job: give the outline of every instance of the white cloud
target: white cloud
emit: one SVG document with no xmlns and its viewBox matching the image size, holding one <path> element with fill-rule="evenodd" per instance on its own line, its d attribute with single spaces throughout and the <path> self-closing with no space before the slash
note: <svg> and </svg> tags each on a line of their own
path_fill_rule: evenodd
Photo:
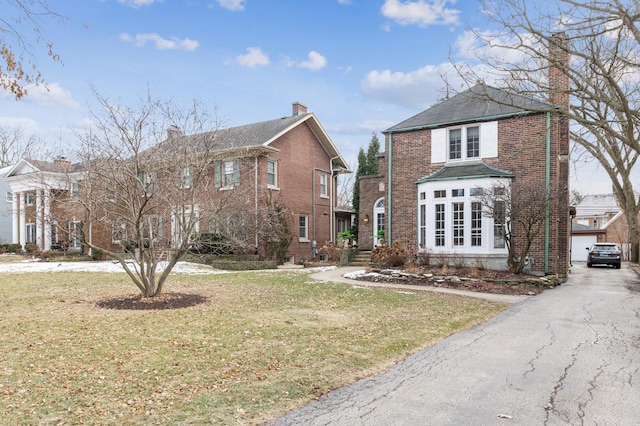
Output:
<svg viewBox="0 0 640 426">
<path fill-rule="evenodd" d="M 443 89 L 445 85 L 442 79 L 442 75 L 448 75 L 450 79 L 457 80 L 455 73 L 450 73 L 452 65 L 447 62 L 438 66 L 432 65 L 425 66 L 415 71 L 406 72 L 393 72 L 389 70 L 379 71 L 375 70 L 368 73 L 361 84 L 363 92 L 367 97 L 411 108 L 423 109 L 431 105 L 444 96 Z M 449 80 L 450 84 L 456 85 L 457 81 Z"/>
<path fill-rule="evenodd" d="M 21 129 L 26 135 L 37 134 L 40 132 L 39 126 L 36 120 L 30 118 L 22 117 L 0 117 L 0 127 L 7 128 L 17 129 Z"/>
<path fill-rule="evenodd" d="M 304 61 L 296 61 L 288 57 L 283 57 L 282 64 L 286 67 L 295 67 L 308 69 L 312 71 L 316 71 L 326 66 L 327 62 L 326 58 L 322 55 L 315 51 L 311 51 L 308 55 L 308 60 Z"/>
<path fill-rule="evenodd" d="M 447 7 L 447 3 L 455 4 L 455 0 L 450 2 L 446 0 L 422 0 L 412 1 L 386 0 L 381 9 L 382 15 L 401 25 L 417 25 L 423 27 L 431 25 L 449 25 L 459 23 L 459 10 Z"/>
<path fill-rule="evenodd" d="M 155 33 L 144 33 L 133 36 L 127 33 L 123 33 L 119 35 L 121 41 L 133 43 L 134 46 L 139 47 L 143 47 L 148 42 L 154 43 L 158 50 L 180 50 L 193 51 L 199 46 L 199 42 L 188 38 L 180 39 L 176 37 L 171 37 L 171 39 L 166 39 Z"/>
<path fill-rule="evenodd" d="M 301 68 L 305 68 L 314 71 L 318 70 L 325 67 L 327 63 L 327 59 L 316 51 L 311 51 L 308 55 L 308 60 L 306 61 L 300 62 L 297 66 Z"/>
<path fill-rule="evenodd" d="M 235 62 L 240 65 L 251 68 L 258 66 L 264 66 L 269 65 L 270 61 L 267 55 L 263 53 L 261 49 L 256 47 L 248 47 L 246 55 L 240 55 L 235 58 Z"/>
<path fill-rule="evenodd" d="M 151 5 L 156 2 L 162 2 L 162 0 L 118 0 L 118 2 L 125 5 L 130 7 L 137 8 L 144 6 L 148 6 Z"/>
<path fill-rule="evenodd" d="M 21 98 L 20 102 L 35 104 L 39 106 L 61 106 L 67 108 L 76 109 L 80 107 L 79 103 L 74 100 L 70 92 L 62 88 L 59 83 L 51 83 L 46 85 L 36 85 L 32 84 L 24 87 L 27 91 L 27 95 Z"/>
<path fill-rule="evenodd" d="M 245 1 L 247 0 L 217 0 L 220 6 L 228 10 L 235 11 L 240 11 L 244 10 L 245 6 Z"/>
</svg>

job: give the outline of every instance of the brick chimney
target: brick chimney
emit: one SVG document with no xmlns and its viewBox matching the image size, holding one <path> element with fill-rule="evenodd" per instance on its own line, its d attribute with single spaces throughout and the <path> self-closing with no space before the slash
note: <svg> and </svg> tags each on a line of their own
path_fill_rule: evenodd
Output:
<svg viewBox="0 0 640 426">
<path fill-rule="evenodd" d="M 56 165 L 60 167 L 67 167 L 71 165 L 72 163 L 66 157 L 60 156 L 56 158 L 55 158 L 53 162 Z"/>
<path fill-rule="evenodd" d="M 551 103 L 560 107 L 565 111 L 568 111 L 570 99 L 569 94 L 570 88 L 569 84 L 568 69 L 570 65 L 569 61 L 570 57 L 569 52 L 569 41 L 566 33 L 560 32 L 552 35 L 549 41 L 549 95 Z"/>
<path fill-rule="evenodd" d="M 296 117 L 307 113 L 307 107 L 301 103 L 297 101 L 292 103 L 292 116 Z"/>
<path fill-rule="evenodd" d="M 182 133 L 179 127 L 175 125 L 170 125 L 167 130 L 167 138 L 169 139 L 173 139 L 178 137 L 182 135 Z"/>
</svg>

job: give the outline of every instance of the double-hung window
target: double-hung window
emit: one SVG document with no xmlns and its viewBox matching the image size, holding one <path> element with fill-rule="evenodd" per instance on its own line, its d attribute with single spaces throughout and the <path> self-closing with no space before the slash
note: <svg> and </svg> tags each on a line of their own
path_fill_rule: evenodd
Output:
<svg viewBox="0 0 640 426">
<path fill-rule="evenodd" d="M 35 243 L 36 241 L 36 224 L 34 223 L 27 223 L 26 226 L 26 243 Z"/>
<path fill-rule="evenodd" d="M 328 197 L 328 175 L 325 173 L 321 173 L 320 176 L 320 196 L 323 197 Z"/>
<path fill-rule="evenodd" d="M 146 195 L 150 195 L 158 191 L 157 182 L 157 175 L 155 171 L 148 172 L 146 171 L 140 171 L 138 174 L 138 178 L 143 188 Z"/>
<path fill-rule="evenodd" d="M 303 215 L 299 215 L 299 237 L 300 241 L 309 241 L 309 219 L 308 215 L 302 214 Z"/>
<path fill-rule="evenodd" d="M 480 154 L 480 143 L 479 126 L 473 127 L 466 127 L 466 152 L 467 150 L 466 158 L 479 158 Z"/>
<path fill-rule="evenodd" d="M 186 189 L 190 188 L 193 184 L 194 176 L 194 169 L 191 165 L 181 169 L 176 175 L 176 186 L 180 188 Z"/>
<path fill-rule="evenodd" d="M 267 160 L 267 184 L 269 188 L 278 188 L 278 164 L 276 160 Z"/>
<path fill-rule="evenodd" d="M 462 141 L 461 137 L 462 129 L 453 129 L 449 131 L 449 160 L 462 159 Z"/>
<path fill-rule="evenodd" d="M 237 159 L 230 160 L 216 161 L 214 164 L 214 181 L 216 188 L 225 189 L 230 189 L 240 184 L 240 160 L 236 158 Z"/>
<path fill-rule="evenodd" d="M 449 160 L 463 160 L 480 158 L 480 126 L 468 126 L 470 127 L 457 128 L 449 130 L 448 156 Z"/>
<path fill-rule="evenodd" d="M 68 238 L 70 241 L 70 248 L 79 248 L 82 246 L 83 238 L 83 225 L 81 221 L 70 221 L 68 224 Z"/>
</svg>

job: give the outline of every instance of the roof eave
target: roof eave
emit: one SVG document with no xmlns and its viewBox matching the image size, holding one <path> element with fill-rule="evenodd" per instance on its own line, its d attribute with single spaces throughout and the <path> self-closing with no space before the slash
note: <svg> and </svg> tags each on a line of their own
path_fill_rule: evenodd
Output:
<svg viewBox="0 0 640 426">
<path fill-rule="evenodd" d="M 346 161 L 344 159 L 318 120 L 314 113 L 307 113 L 307 114 L 263 143 L 262 145 L 266 147 L 285 134 L 303 123 L 307 123 L 314 134 L 332 160 L 335 166 L 342 168 L 350 173 L 351 172 Z"/>
<path fill-rule="evenodd" d="M 512 175 L 490 174 L 486 174 L 484 175 L 470 175 L 451 177 L 434 177 L 432 178 L 428 177 L 424 177 L 417 180 L 414 184 L 419 184 L 427 182 L 448 181 L 462 180 L 475 179 L 494 179 L 498 178 L 505 179 L 512 179 L 515 177 Z"/>
<path fill-rule="evenodd" d="M 437 128 L 454 125 L 471 123 L 491 121 L 513 117 L 539 113 L 538 111 L 524 111 L 520 112 L 490 116 L 458 121 L 448 121 L 403 128 L 394 129 L 393 127 L 381 132 L 384 134 L 395 133 L 412 131 Z"/>
</svg>

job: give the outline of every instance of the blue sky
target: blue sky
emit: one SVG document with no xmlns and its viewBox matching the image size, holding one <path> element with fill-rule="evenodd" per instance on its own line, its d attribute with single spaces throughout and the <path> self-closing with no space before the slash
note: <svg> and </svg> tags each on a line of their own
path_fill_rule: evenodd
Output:
<svg viewBox="0 0 640 426">
<path fill-rule="evenodd" d="M 468 32 L 469 27 L 482 28 L 486 23 L 476 1 L 417 0 L 149 0 L 49 0 L 50 6 L 67 18 L 59 22 L 43 20 L 44 39 L 53 41 L 55 51 L 62 57 L 62 64 L 52 62 L 40 45 L 32 47 L 50 90 L 32 86 L 28 96 L 19 101 L 0 91 L 0 126 L 21 126 L 29 134 L 37 134 L 50 145 L 64 147 L 74 142 L 71 129 L 80 129 L 87 125 L 88 111 L 97 108 L 89 87 L 94 87 L 101 95 L 133 104 L 149 90 L 156 97 L 187 105 L 196 98 L 217 109 L 226 127 L 273 119 L 291 114 L 291 102 L 300 101 L 315 113 L 336 145 L 355 169 L 358 149 L 368 145 L 374 131 L 382 141 L 381 131 L 429 107 L 444 95 L 443 74 L 456 86 L 458 79 L 450 70 L 449 57 L 468 60 Z M 588 181 L 594 173 L 578 170 L 583 176 L 571 186 L 585 193 L 610 192 L 610 186 Z"/>
</svg>

